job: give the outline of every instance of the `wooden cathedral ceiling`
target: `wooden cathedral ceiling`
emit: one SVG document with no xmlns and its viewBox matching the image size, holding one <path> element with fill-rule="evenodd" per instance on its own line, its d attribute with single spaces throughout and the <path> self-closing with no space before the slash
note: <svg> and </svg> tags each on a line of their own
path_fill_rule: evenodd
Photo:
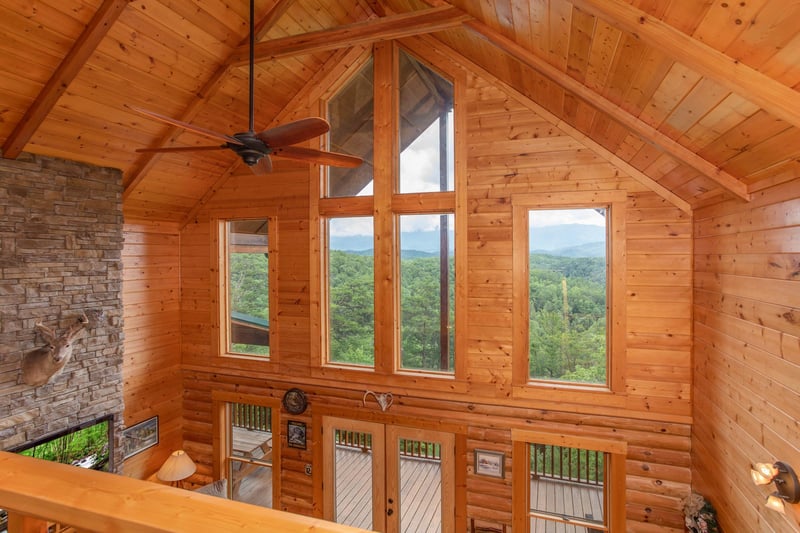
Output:
<svg viewBox="0 0 800 533">
<path fill-rule="evenodd" d="M 516 94 L 528 97 L 547 119 L 686 210 L 733 196 L 745 201 L 766 186 L 800 177 L 800 1 L 776 0 L 257 0 L 256 130 L 287 120 L 295 99 L 313 92 L 321 73 L 343 68 L 358 47 L 380 40 L 425 35 Z M 4 0 L 0 6 L 0 136 L 4 157 L 15 158 L 22 150 L 123 169 L 125 214 L 133 217 L 186 222 L 227 176 L 248 172 L 228 151 L 151 155 L 136 154 L 135 148 L 207 143 L 203 139 L 132 113 L 123 104 L 137 105 L 224 133 L 247 130 L 247 70 L 248 0 Z"/>
</svg>

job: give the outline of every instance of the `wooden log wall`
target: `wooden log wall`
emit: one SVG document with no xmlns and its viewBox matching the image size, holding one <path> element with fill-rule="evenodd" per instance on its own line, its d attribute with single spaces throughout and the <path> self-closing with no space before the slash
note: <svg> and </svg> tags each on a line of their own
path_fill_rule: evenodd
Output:
<svg viewBox="0 0 800 533">
<path fill-rule="evenodd" d="M 697 490 L 704 493 L 718 507 L 725 531 L 740 531 L 743 524 L 748 524 L 748 530 L 773 533 L 800 530 L 800 505 L 788 506 L 785 516 L 763 507 L 764 499 L 775 487 L 757 487 L 750 481 L 749 468 L 755 462 L 785 461 L 800 469 L 800 390 L 800 228 L 800 183 L 796 180 L 758 192 L 749 204 L 731 201 L 699 210 L 695 213 L 694 354 L 694 385 L 695 417 L 692 434 L 693 480 Z"/>
<path fill-rule="evenodd" d="M 146 478 L 155 472 L 171 452 L 181 447 L 183 439 L 182 428 L 182 400 L 180 328 L 180 235 L 176 224 L 130 222 L 124 225 L 123 272 L 123 309 L 124 327 L 123 394 L 125 406 L 123 414 L 125 426 L 130 426 L 154 416 L 159 416 L 159 444 L 124 461 L 123 474 L 131 477 Z"/>
<path fill-rule="evenodd" d="M 277 159 L 275 172 L 265 179 L 243 171 L 229 180 L 181 233 L 181 335 L 184 399 L 184 448 L 199 462 L 201 476 L 212 472 L 212 389 L 280 398 L 289 387 L 300 386 L 308 393 L 311 406 L 301 419 L 308 424 L 308 450 L 283 447 L 280 509 L 321 516 L 321 453 L 318 443 L 322 415 L 355 416 L 391 423 L 440 426 L 449 423 L 457 436 L 457 526 L 463 531 L 470 517 L 511 524 L 510 474 L 502 481 L 474 475 L 471 456 L 475 448 L 503 451 L 510 470 L 510 427 L 558 430 L 577 435 L 624 438 L 628 442 L 627 479 L 626 490 L 628 531 L 683 531 L 679 500 L 688 493 L 690 480 L 691 221 L 687 215 L 640 184 L 485 79 L 470 76 L 465 109 L 468 114 L 468 262 L 467 332 L 466 351 L 458 356 L 467 358 L 466 381 L 450 390 L 431 391 L 422 383 L 393 388 L 396 400 L 388 414 L 361 403 L 364 390 L 376 386 L 370 377 L 311 372 L 319 355 L 311 352 L 311 274 L 308 167 Z M 519 193 L 620 190 L 627 191 L 627 332 L 626 400 L 618 407 L 604 408 L 511 398 L 512 278 L 511 200 Z M 266 370 L 262 362 L 217 357 L 212 318 L 216 312 L 211 217 L 215 214 L 260 207 L 278 214 L 278 306 L 279 364 Z M 306 463 L 314 466 L 311 478 L 303 472 Z M 391 378 L 379 385 L 391 387 Z"/>
</svg>

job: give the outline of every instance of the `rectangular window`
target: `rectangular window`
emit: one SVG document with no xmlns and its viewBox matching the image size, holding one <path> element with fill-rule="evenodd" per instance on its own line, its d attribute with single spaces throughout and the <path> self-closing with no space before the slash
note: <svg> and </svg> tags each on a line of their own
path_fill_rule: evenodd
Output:
<svg viewBox="0 0 800 533">
<path fill-rule="evenodd" d="M 345 217 L 327 219 L 327 254 L 328 343 L 328 362 L 374 367 L 374 344 L 375 340 L 373 222 L 371 217 Z"/>
<path fill-rule="evenodd" d="M 226 302 L 223 321 L 226 340 L 223 353 L 270 357 L 270 292 L 269 221 L 266 217 L 257 219 L 224 221 L 225 261 L 221 272 L 225 279 L 224 301 Z"/>
<path fill-rule="evenodd" d="M 529 256 L 529 379 L 546 380 L 591 384 L 606 384 L 607 338 L 607 229 L 605 208 L 577 208 L 573 209 L 531 209 L 528 214 Z"/>
<path fill-rule="evenodd" d="M 401 313 L 401 368 L 406 369 L 453 372 L 454 344 L 455 293 L 454 242 L 454 214 L 425 214 L 420 215 L 403 215 L 399 217 L 400 237 L 400 291 Z"/>
</svg>

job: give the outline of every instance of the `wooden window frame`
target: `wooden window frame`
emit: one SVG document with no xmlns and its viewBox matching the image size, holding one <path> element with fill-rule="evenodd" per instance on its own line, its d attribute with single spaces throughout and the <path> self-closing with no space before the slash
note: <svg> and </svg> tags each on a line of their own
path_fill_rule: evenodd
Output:
<svg viewBox="0 0 800 533">
<path fill-rule="evenodd" d="M 214 335 L 214 343 L 217 351 L 216 355 L 221 358 L 257 361 L 270 366 L 276 365 L 280 359 L 279 350 L 280 328 L 278 322 L 278 265 L 279 261 L 278 230 L 277 210 L 268 208 L 242 208 L 234 210 L 216 210 L 211 213 L 210 219 L 212 250 L 211 264 L 216 266 L 216 276 L 212 275 L 212 289 L 217 298 L 212 311 L 212 320 Z M 268 224 L 269 260 L 268 270 L 269 282 L 268 294 L 269 302 L 269 321 L 270 327 L 269 356 L 262 356 L 229 352 L 230 340 L 229 322 L 228 265 L 227 233 L 226 227 L 229 221 L 266 219 Z"/>
<path fill-rule="evenodd" d="M 527 532 L 530 528 L 529 502 L 530 498 L 530 459 L 529 454 L 530 444 L 542 444 L 591 450 L 608 454 L 605 466 L 607 483 L 604 483 L 604 517 L 605 527 L 611 532 L 626 531 L 626 512 L 625 508 L 627 443 L 622 440 L 611 439 L 586 435 L 574 435 L 535 430 L 511 429 L 513 450 L 512 465 L 512 522 L 514 531 Z"/>
<path fill-rule="evenodd" d="M 421 379 L 435 389 L 462 391 L 466 386 L 453 385 L 453 381 L 466 382 L 466 366 L 463 335 L 455 335 L 455 359 L 453 371 L 444 372 L 404 369 L 400 367 L 399 298 L 398 215 L 453 213 L 455 228 L 455 331 L 466 332 L 466 314 L 463 310 L 466 304 L 467 202 L 466 173 L 466 79 L 464 73 L 431 55 L 424 42 L 417 39 L 376 43 L 373 48 L 375 87 L 384 86 L 392 87 L 391 91 L 375 91 L 375 119 L 373 195 L 369 197 L 324 197 L 325 171 L 320 168 L 320 180 L 312 180 L 310 214 L 311 225 L 312 293 L 312 324 L 312 352 L 319 355 L 311 370 L 313 376 L 340 379 L 349 372 L 375 374 L 381 382 L 397 384 L 407 379 L 409 384 L 419 384 Z M 326 219 L 346 216 L 372 216 L 374 227 L 375 315 L 375 367 L 356 368 L 328 362 L 326 331 L 327 298 L 324 278 L 327 266 Z M 399 89 L 392 81 L 398 68 L 400 47 L 405 51 L 449 79 L 454 87 L 454 191 L 398 194 L 399 157 L 398 122 Z M 321 111 L 325 109 L 325 103 L 345 82 L 340 82 L 321 102 Z M 378 313 L 379 309 L 393 309 L 392 313 Z M 359 67 L 351 67 L 351 72 L 357 72 Z"/>
<path fill-rule="evenodd" d="M 231 425 L 229 404 L 234 403 L 250 404 L 270 408 L 271 412 L 271 422 L 273 430 L 272 447 L 272 509 L 280 509 L 281 489 L 281 452 L 283 435 L 281 433 L 281 400 L 276 398 L 266 398 L 260 395 L 256 395 L 214 390 L 212 396 L 212 472 L 215 480 L 226 477 L 228 471 L 226 462 L 232 454 L 231 447 L 232 443 L 228 431 Z M 229 491 L 232 485 L 228 483 Z"/>
<path fill-rule="evenodd" d="M 626 342 L 625 295 L 626 257 L 626 228 L 625 217 L 627 196 L 624 191 L 592 191 L 518 195 L 512 198 L 512 236 L 513 292 L 516 296 L 513 300 L 512 374 L 513 394 L 516 398 L 531 399 L 612 407 L 624 407 L 626 403 L 625 394 Z M 607 381 L 605 386 L 601 385 L 533 380 L 529 376 L 529 278 L 528 219 L 530 210 L 541 209 L 598 208 L 603 207 L 608 209 L 607 228 L 608 242 L 607 263 Z"/>
</svg>

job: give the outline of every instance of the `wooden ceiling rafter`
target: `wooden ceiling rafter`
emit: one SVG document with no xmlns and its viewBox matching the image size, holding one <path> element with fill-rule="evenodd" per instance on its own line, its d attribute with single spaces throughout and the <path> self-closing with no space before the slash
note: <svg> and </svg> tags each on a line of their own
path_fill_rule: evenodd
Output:
<svg viewBox="0 0 800 533">
<path fill-rule="evenodd" d="M 604 97 L 566 73 L 550 64 L 511 39 L 480 22 L 474 20 L 463 23 L 465 27 L 481 38 L 486 40 L 520 62 L 530 67 L 560 86 L 637 134 L 644 140 L 707 176 L 729 192 L 746 201 L 751 200 L 747 184 L 693 152 Z"/>
<path fill-rule="evenodd" d="M 710 78 L 725 87 L 758 105 L 766 111 L 800 129 L 800 108 L 797 104 L 800 94 L 795 90 L 681 31 L 621 0 L 568 0 L 576 7 L 600 18 L 615 27 L 633 35 L 645 43 L 665 52 L 677 61 Z"/>
<path fill-rule="evenodd" d="M 2 154 L 4 158 L 14 159 L 18 157 L 31 138 L 69 86 L 130 1 L 131 0 L 104 0 L 86 27 L 35 99 L 2 147 Z"/>
<path fill-rule="evenodd" d="M 197 98 L 193 99 L 178 119 L 186 122 L 191 122 L 200 110 L 201 106 L 215 93 L 222 83 L 231 66 L 231 55 L 216 70 L 197 93 Z M 131 171 L 125 178 L 124 182 L 123 201 L 129 198 L 147 174 L 153 167 L 162 155 L 158 153 L 146 153 L 141 155 Z M 294 2 L 294 0 L 278 0 L 264 17 L 255 23 L 255 40 L 261 39 Z M 174 126 L 168 126 L 166 131 L 153 147 L 171 146 L 185 130 Z M 249 42 L 249 34 L 242 42 L 246 47 Z"/>
<path fill-rule="evenodd" d="M 341 26 L 336 28 L 280 38 L 255 44 L 255 58 L 257 62 L 360 45 L 446 30 L 457 27 L 473 18 L 456 7 L 445 6 L 383 17 Z M 249 48 L 243 45 L 234 50 L 230 64 L 236 66 L 246 64 L 249 58 Z"/>
</svg>

